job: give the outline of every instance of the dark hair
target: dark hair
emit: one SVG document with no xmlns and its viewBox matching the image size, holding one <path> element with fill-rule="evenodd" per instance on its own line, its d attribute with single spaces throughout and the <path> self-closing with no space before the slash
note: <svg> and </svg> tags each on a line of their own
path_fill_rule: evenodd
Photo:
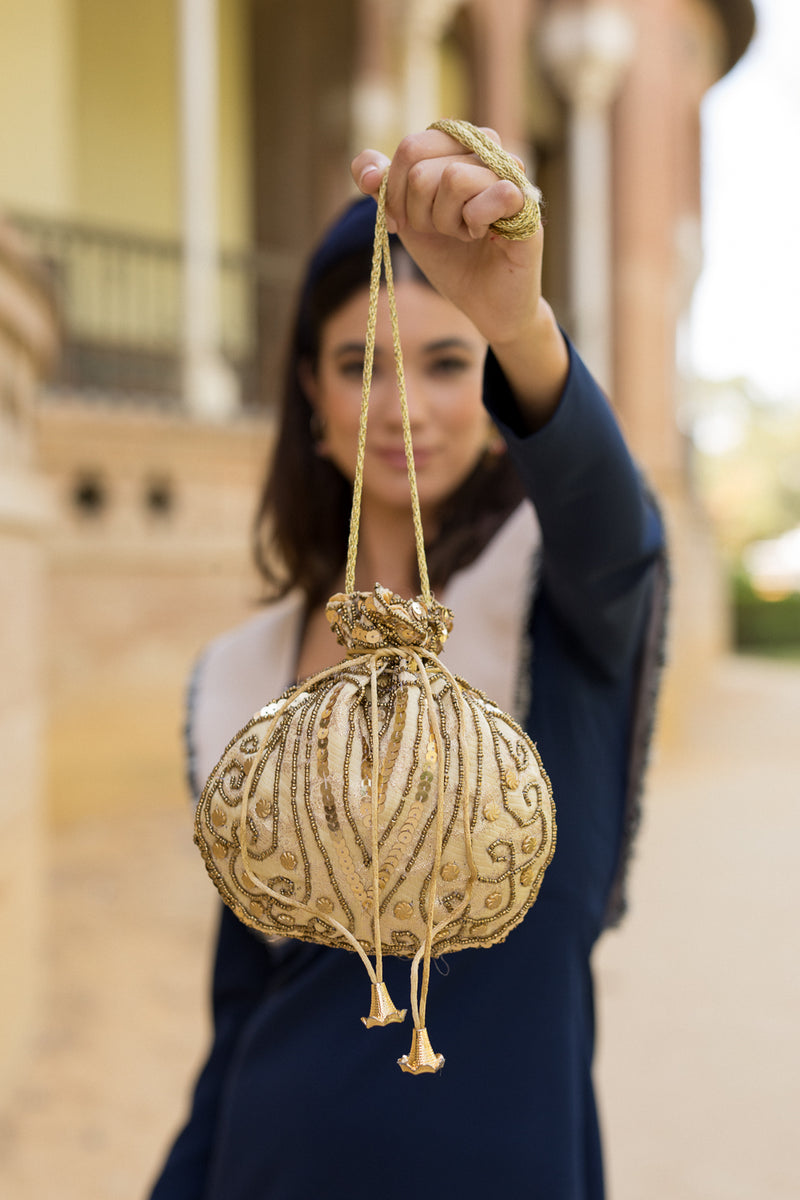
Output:
<svg viewBox="0 0 800 1200">
<path fill-rule="evenodd" d="M 304 592 L 309 610 L 326 601 L 345 563 L 353 486 L 334 465 L 317 453 L 312 427 L 313 409 L 300 381 L 300 366 L 305 361 L 316 371 L 322 329 L 326 320 L 370 280 L 374 202 L 358 200 L 333 227 L 310 262 L 289 341 L 272 463 L 257 511 L 254 528 L 254 553 L 257 566 L 274 599 L 298 586 Z M 486 452 L 468 477 L 440 507 L 436 538 L 425 548 L 432 587 L 440 590 L 453 573 L 474 560 L 522 498 L 523 491 L 514 471 L 509 470 L 505 455 Z M 394 273 L 428 282 L 395 237 L 391 237 Z"/>
</svg>

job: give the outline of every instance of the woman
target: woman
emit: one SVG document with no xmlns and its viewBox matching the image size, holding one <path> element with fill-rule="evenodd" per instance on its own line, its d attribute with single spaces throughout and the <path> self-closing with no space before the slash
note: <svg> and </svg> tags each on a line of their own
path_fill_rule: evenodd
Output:
<svg viewBox="0 0 800 1200">
<path fill-rule="evenodd" d="M 537 743 L 557 797 L 558 845 L 536 905 L 503 945 L 451 955 L 430 984 L 436 1043 L 449 1059 L 442 1073 L 412 1081 L 393 1064 L 407 1050 L 408 1031 L 396 1024 L 370 1036 L 362 1027 L 363 971 L 351 954 L 298 943 L 271 946 L 223 911 L 214 974 L 214 1042 L 195 1091 L 191 1115 L 157 1182 L 152 1200 L 348 1200 L 512 1194 L 544 1200 L 598 1200 L 603 1194 L 600 1142 L 591 1081 L 593 1017 L 589 955 L 598 934 L 620 912 L 620 890 L 649 720 L 646 703 L 660 606 L 656 592 L 663 545 L 661 524 L 600 390 L 560 331 L 540 289 L 542 237 L 507 243 L 488 228 L 523 205 L 520 190 L 495 176 L 445 133 L 431 130 L 403 141 L 392 161 L 367 150 L 353 162 L 354 179 L 372 197 L 388 170 L 387 210 L 396 245 L 397 304 L 404 348 L 417 475 L 433 585 L 456 615 L 443 660 L 520 717 Z M 293 679 L 319 671 L 342 656 L 324 617 L 325 600 L 343 584 L 350 486 L 354 474 L 374 202 L 362 199 L 331 229 L 311 262 L 296 321 L 274 467 L 259 516 L 259 560 L 277 598 L 253 621 L 216 642 L 201 661 L 194 688 L 188 740 L 199 785 L 234 731 Z M 357 589 L 380 583 L 408 596 L 419 591 L 388 321 L 382 299 L 367 445 Z M 388 959 L 384 970 L 392 996 L 407 990 L 407 962 Z"/>
</svg>

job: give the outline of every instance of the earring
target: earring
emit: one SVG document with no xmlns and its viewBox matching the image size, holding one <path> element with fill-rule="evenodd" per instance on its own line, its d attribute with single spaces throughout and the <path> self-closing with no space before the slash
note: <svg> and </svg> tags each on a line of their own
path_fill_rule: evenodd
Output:
<svg viewBox="0 0 800 1200">
<path fill-rule="evenodd" d="M 484 449 L 485 456 L 491 461 L 498 459 L 503 455 L 506 449 L 506 444 L 502 437 L 494 427 L 493 427 L 488 436 Z"/>
<path fill-rule="evenodd" d="M 324 444 L 327 429 L 325 421 L 316 411 L 312 411 L 309 424 L 310 432 L 316 453 L 322 457 L 326 456 Z"/>
</svg>

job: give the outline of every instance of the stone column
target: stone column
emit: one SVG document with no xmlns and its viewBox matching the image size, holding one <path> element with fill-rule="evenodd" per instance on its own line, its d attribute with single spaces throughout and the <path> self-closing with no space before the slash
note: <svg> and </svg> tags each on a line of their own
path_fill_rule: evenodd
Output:
<svg viewBox="0 0 800 1200">
<path fill-rule="evenodd" d="M 612 387 L 613 338 L 612 317 L 612 238 L 610 109 L 633 53 L 634 28 L 625 8 L 611 3 L 574 3 L 552 7 L 542 26 L 540 43 L 544 61 L 558 89 L 569 103 L 570 283 L 570 324 L 576 343 L 598 380 L 609 391 Z"/>
<path fill-rule="evenodd" d="M 46 635 L 43 536 L 47 519 L 46 497 L 34 465 L 33 405 L 38 373 L 54 354 L 56 317 L 36 268 L 14 231 L 0 219 L 0 562 L 0 762 L 3 768 L 0 789 L 0 840 L 6 851 L 0 857 L 0 1076 L 0 1100 L 6 1098 L 21 1070 L 37 1023 L 40 1002 L 41 940 L 44 891 L 43 860 L 43 791 L 45 770 L 43 646 Z"/>
<path fill-rule="evenodd" d="M 474 35 L 481 48 L 481 85 L 477 93 L 477 118 L 479 122 L 494 127 L 501 136 L 505 148 L 525 160 L 531 178 L 535 177 L 527 126 L 527 95 L 529 88 L 529 49 L 531 18 L 531 0 L 484 0 L 473 11 Z"/>
<path fill-rule="evenodd" d="M 204 420 L 224 420 L 236 410 L 238 402 L 235 376 L 220 354 L 217 193 L 217 131 L 218 93 L 217 0 L 179 0 L 181 154 L 183 211 L 184 273 L 183 284 L 184 369 L 183 374 L 185 404 L 191 415 Z"/>
<path fill-rule="evenodd" d="M 404 41 L 404 76 L 403 133 L 412 132 L 423 129 L 438 117 L 452 114 L 439 114 L 440 78 L 439 44 L 444 31 L 455 12 L 460 6 L 460 0 L 409 0 L 404 9 L 405 18 Z"/>
<path fill-rule="evenodd" d="M 398 116 L 392 67 L 391 41 L 394 28 L 393 12 L 385 0 L 361 0 L 358 12 L 358 44 L 356 58 L 355 77 L 352 90 L 351 150 L 354 155 L 367 147 L 374 148 L 391 155 L 397 136 Z"/>
</svg>

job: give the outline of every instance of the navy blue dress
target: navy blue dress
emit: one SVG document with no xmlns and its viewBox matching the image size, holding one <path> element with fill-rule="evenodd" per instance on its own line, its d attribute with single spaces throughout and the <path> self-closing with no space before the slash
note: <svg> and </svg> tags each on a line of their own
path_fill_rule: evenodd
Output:
<svg viewBox="0 0 800 1200">
<path fill-rule="evenodd" d="M 630 814 L 632 730 L 656 570 L 663 553 L 662 526 L 602 393 L 572 349 L 570 373 L 559 408 L 542 430 L 527 436 L 503 376 L 490 355 L 485 378 L 485 399 L 535 505 L 543 536 L 541 577 L 531 612 L 532 639 L 530 708 L 527 725 L 553 783 L 558 825 L 557 847 L 535 906 L 506 942 L 488 950 L 466 950 L 439 960 L 431 974 L 429 1032 L 435 1049 L 448 1059 L 440 1074 L 415 1078 L 402 1074 L 394 1061 L 409 1050 L 410 1023 L 367 1032 L 359 1019 L 368 1009 L 368 989 L 360 962 L 346 952 L 296 943 L 275 952 L 224 908 L 221 918 L 213 984 L 214 1036 L 211 1052 L 196 1085 L 190 1116 L 167 1159 L 151 1200 L 395 1200 L 512 1195 L 518 1200 L 603 1200 L 600 1142 L 591 1075 L 594 1036 L 593 993 L 589 957 L 617 888 Z M 408 962 L 384 959 L 386 981 L 393 998 L 408 994 Z"/>
</svg>

